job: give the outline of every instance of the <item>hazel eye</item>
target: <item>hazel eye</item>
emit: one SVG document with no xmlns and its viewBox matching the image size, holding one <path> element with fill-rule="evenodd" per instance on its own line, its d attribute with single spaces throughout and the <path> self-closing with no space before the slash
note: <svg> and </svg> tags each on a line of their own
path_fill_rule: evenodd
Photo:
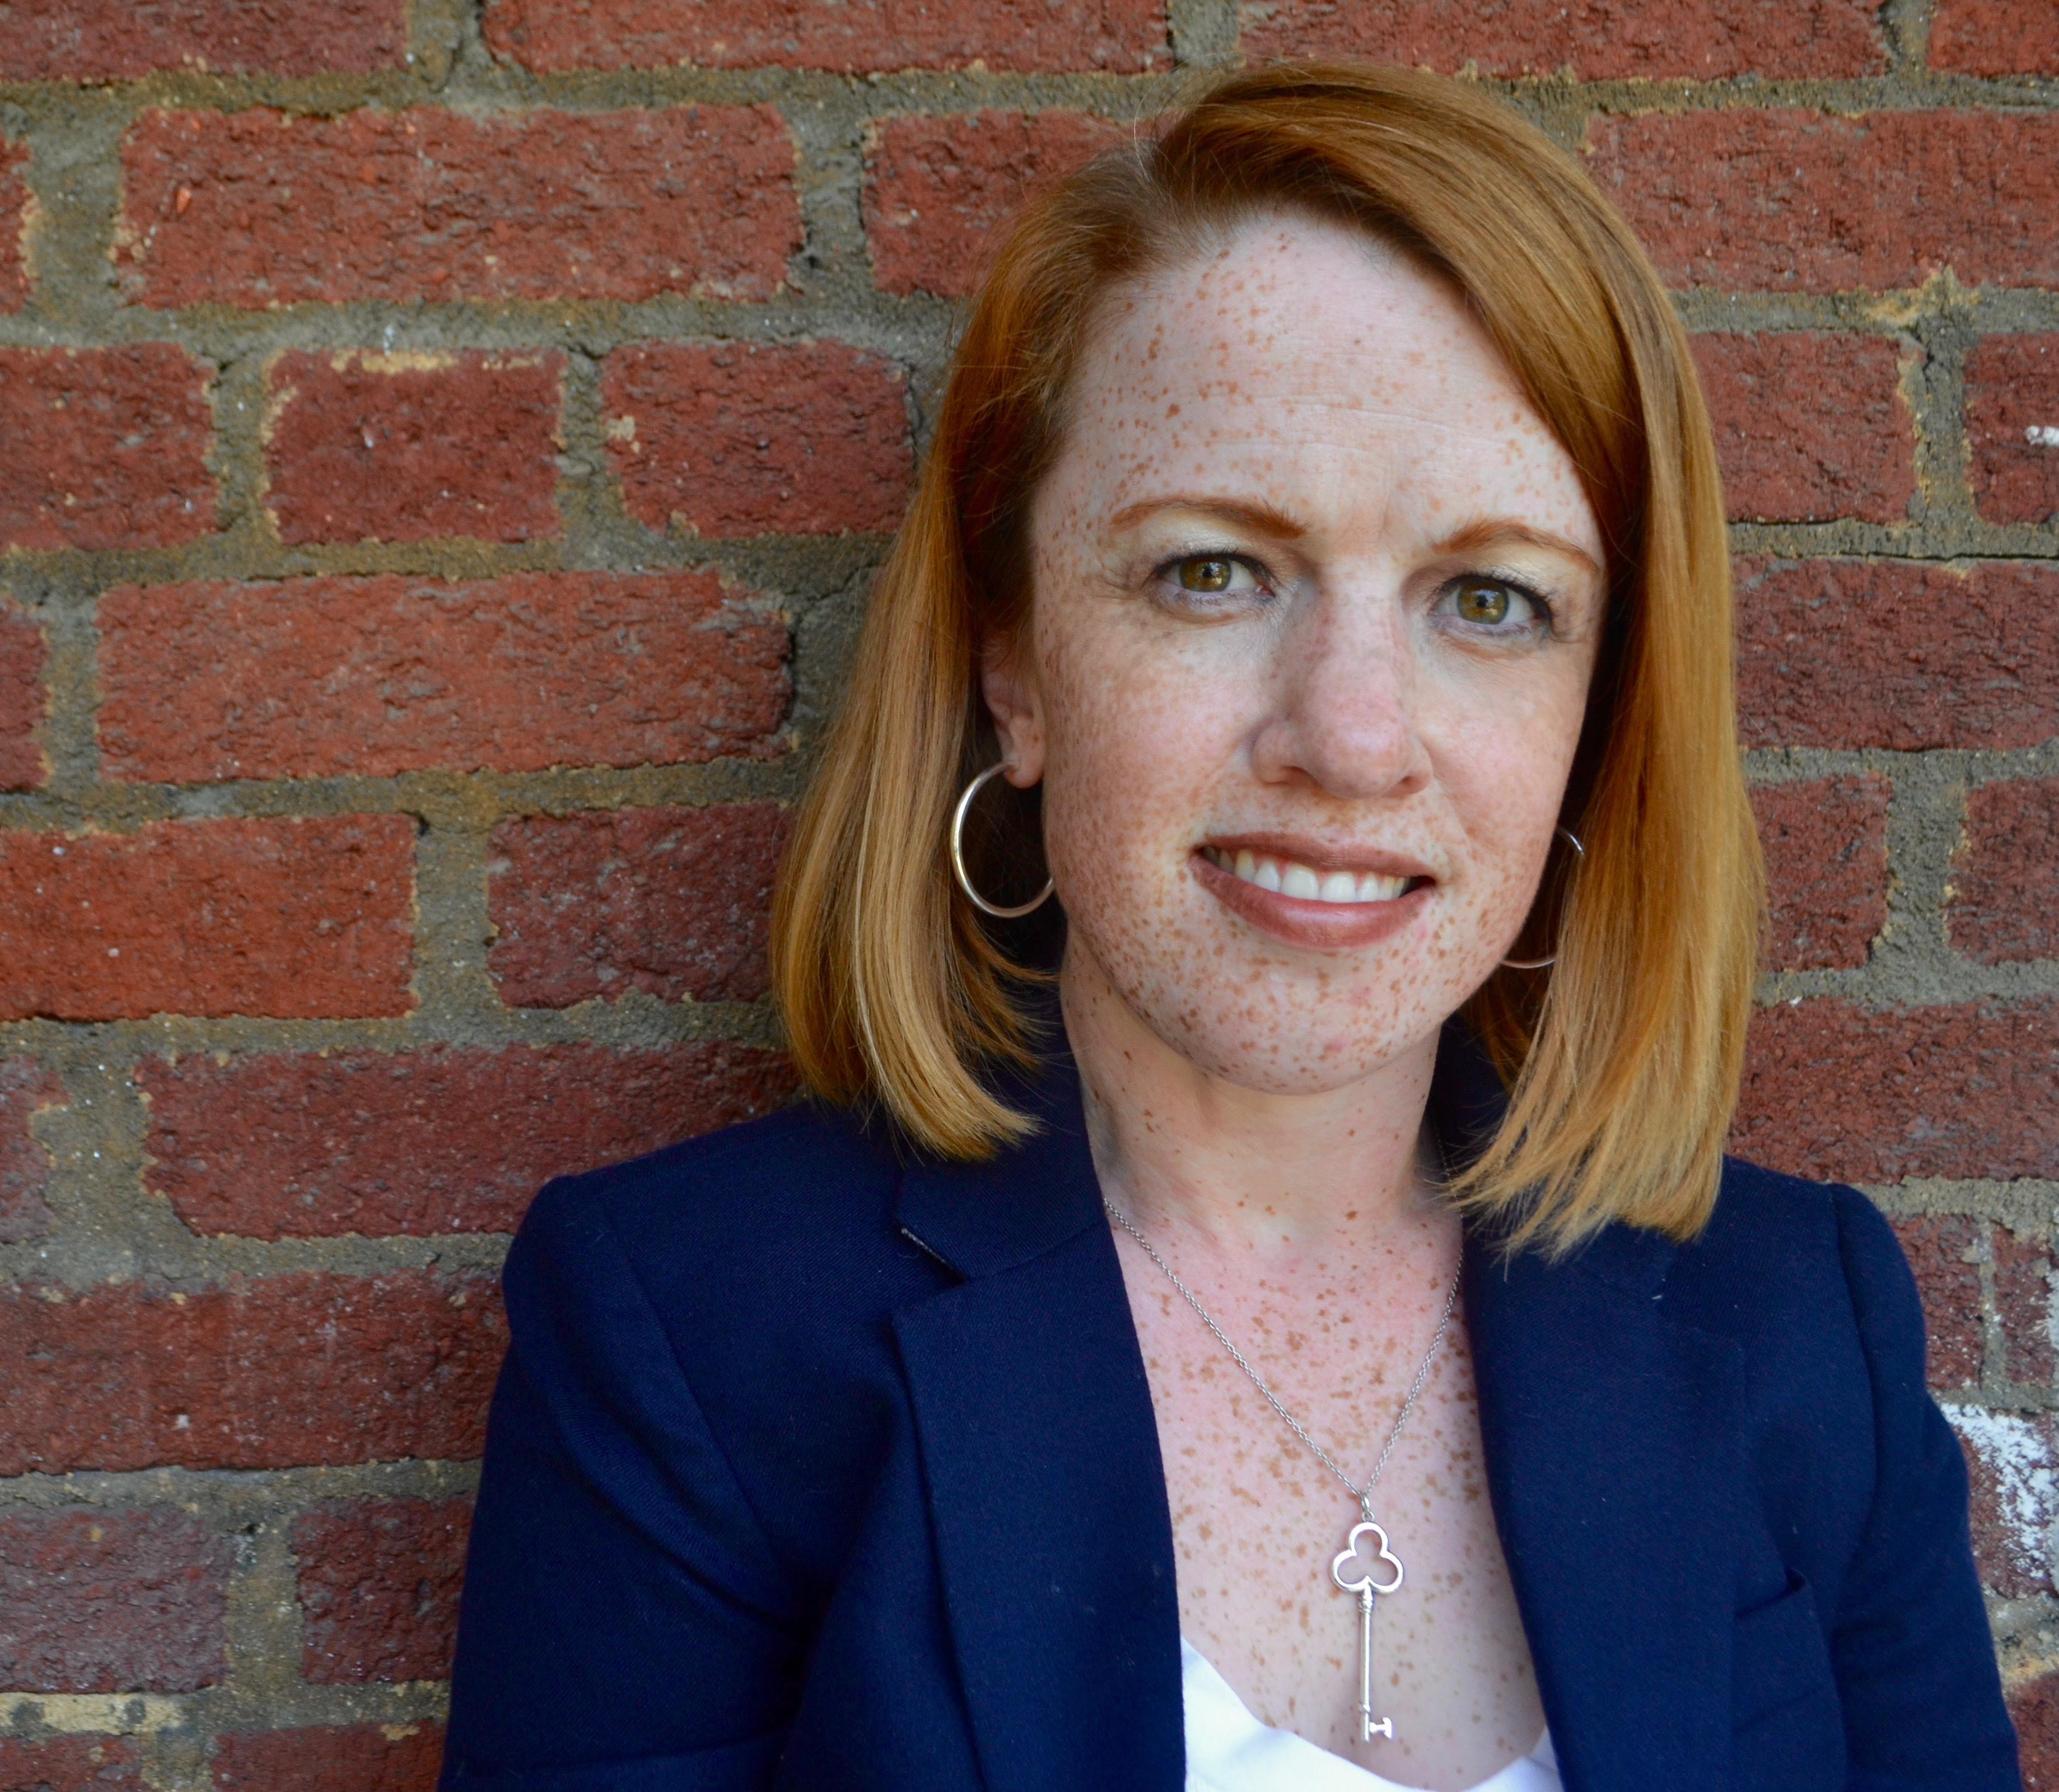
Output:
<svg viewBox="0 0 2059 1792">
<path fill-rule="evenodd" d="M 1475 578 L 1460 579 L 1454 592 L 1454 606 L 1457 614 L 1466 622 L 1494 627 L 1507 620 L 1512 607 L 1512 592 L 1499 583 Z"/>
<path fill-rule="evenodd" d="M 1176 570 L 1176 577 L 1181 588 L 1193 592 L 1212 595 L 1228 591 L 1233 587 L 1241 568 L 1236 561 L 1221 556 L 1198 556 L 1181 560 Z"/>
</svg>

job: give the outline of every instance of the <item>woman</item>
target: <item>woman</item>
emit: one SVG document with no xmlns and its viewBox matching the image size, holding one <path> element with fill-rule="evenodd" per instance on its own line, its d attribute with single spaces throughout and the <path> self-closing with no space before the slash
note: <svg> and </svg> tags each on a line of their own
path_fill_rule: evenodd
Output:
<svg viewBox="0 0 2059 1792">
<path fill-rule="evenodd" d="M 460 1643 L 445 1784 L 533 1787 L 1258 1788 L 2005 1788 L 2016 1762 L 1968 1545 L 1961 1459 L 1923 1385 L 1920 1312 L 1893 1236 L 1864 1198 L 1722 1161 L 1751 990 L 1759 883 L 1732 729 L 1726 544 L 1710 436 L 1683 336 L 1637 245 L 1567 157 L 1468 86 L 1392 70 L 1323 67 L 1232 77 L 1150 141 L 1101 157 L 1017 223 L 970 314 L 920 489 L 874 598 L 846 707 L 800 817 L 776 918 L 775 979 L 812 1105 L 545 1190 L 507 1266 L 512 1350 L 493 1412 Z"/>
</svg>

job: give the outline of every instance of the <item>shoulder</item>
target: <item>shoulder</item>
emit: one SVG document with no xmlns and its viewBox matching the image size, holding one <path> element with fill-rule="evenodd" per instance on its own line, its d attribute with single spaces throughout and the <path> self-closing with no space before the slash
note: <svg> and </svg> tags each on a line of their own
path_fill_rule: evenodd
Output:
<svg viewBox="0 0 2059 1792">
<path fill-rule="evenodd" d="M 898 1232 L 895 1214 L 902 1169 L 892 1137 L 838 1111 L 802 1105 L 613 1166 L 552 1181 L 537 1196 L 511 1250 L 504 1276 L 512 1344 L 518 1359 L 572 1354 L 607 1362 L 611 1382 L 683 1377 L 716 1428 L 769 1397 L 808 1404 L 878 1376 L 890 1312 L 943 1285 L 941 1271 Z"/>
</svg>

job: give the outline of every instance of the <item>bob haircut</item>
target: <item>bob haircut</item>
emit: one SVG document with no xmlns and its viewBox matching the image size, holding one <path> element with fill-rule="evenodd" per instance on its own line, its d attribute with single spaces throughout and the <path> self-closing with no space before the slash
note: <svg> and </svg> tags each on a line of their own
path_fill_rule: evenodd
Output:
<svg viewBox="0 0 2059 1792">
<path fill-rule="evenodd" d="M 1286 212 L 1343 224 L 1396 247 L 1456 284 L 1575 465 L 1607 545 L 1604 639 L 1561 818 L 1586 850 L 1549 877 L 1512 956 L 1556 956 L 1547 971 L 1497 970 L 1464 1009 L 1511 1092 L 1505 1123 L 1448 1192 L 1511 1239 L 1563 1249 L 1612 1220 L 1691 1236 L 1712 1210 L 1751 1004 L 1763 882 L 1734 727 L 1730 566 L 1714 443 L 1685 335 L 1640 245 L 1572 159 L 1502 103 L 1464 82 L 1390 67 L 1276 66 L 1222 79 L 1157 133 L 1103 153 L 1028 206 L 1005 233 L 965 319 L 924 469 L 870 603 L 842 708 L 800 811 L 774 910 L 773 980 L 799 1072 L 819 1097 L 885 1109 L 915 1147 L 953 1158 L 983 1157 L 1029 1125 L 994 1092 L 995 1061 L 1030 1056 L 1023 967 L 954 886 L 945 835 L 958 789 L 996 755 L 977 677 L 985 654 L 1017 637 L 1032 603 L 1027 534 L 1033 500 L 1065 441 L 1067 393 L 1085 344 L 1109 297 L 1213 245 L 1255 214 Z"/>
</svg>

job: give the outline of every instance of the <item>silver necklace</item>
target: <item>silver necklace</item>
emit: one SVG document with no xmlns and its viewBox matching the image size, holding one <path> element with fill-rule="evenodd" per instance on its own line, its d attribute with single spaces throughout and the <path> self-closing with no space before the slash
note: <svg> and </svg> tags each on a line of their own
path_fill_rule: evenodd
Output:
<svg viewBox="0 0 2059 1792">
<path fill-rule="evenodd" d="M 1394 1737 L 1392 1719 L 1373 1718 L 1372 1700 L 1372 1622 L 1375 1596 L 1396 1592 L 1404 1579 L 1404 1563 L 1392 1551 L 1388 1535 L 1373 1517 L 1371 1496 L 1425 1384 L 1444 1340 L 1459 1295 L 1460 1274 L 1454 1272 L 1431 1344 L 1401 1404 L 1377 1459 L 1363 1484 L 1355 1483 L 1282 1402 L 1192 1291 L 1133 1223 L 1104 1197 L 1104 1206 L 1111 1221 L 1125 1231 L 1168 1280 L 1296 1437 L 1360 1504 L 1363 1518 L 1349 1529 L 1344 1547 L 1331 1561 L 1331 1577 L 1340 1589 L 1356 1598 L 1360 1624 L 1360 1740 Z M 1368 1536 L 1375 1542 L 1369 1560 L 1361 1552 Z"/>
</svg>

